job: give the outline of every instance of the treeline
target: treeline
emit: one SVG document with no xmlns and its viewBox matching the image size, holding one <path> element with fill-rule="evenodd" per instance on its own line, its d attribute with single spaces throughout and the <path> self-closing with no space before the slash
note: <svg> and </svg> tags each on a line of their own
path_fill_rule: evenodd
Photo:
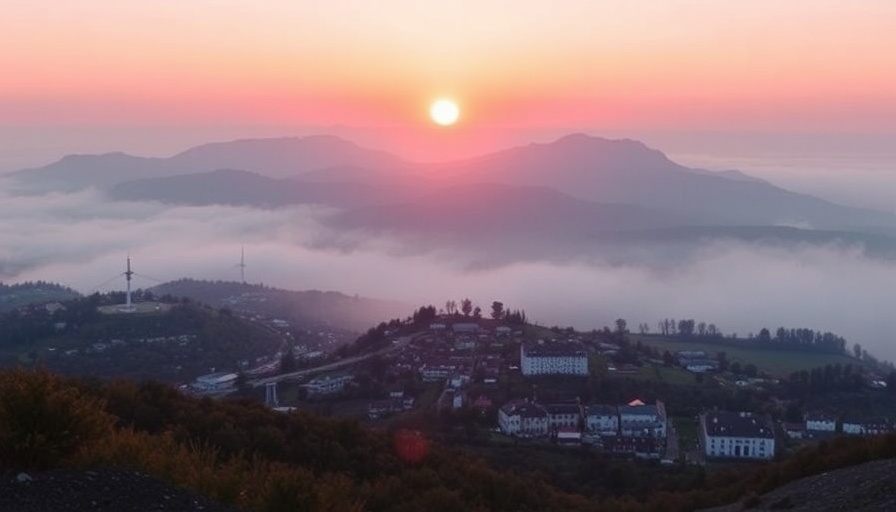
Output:
<svg viewBox="0 0 896 512">
<path fill-rule="evenodd" d="M 6 311 L 35 304 L 41 304 L 49 302 L 69 300 L 80 297 L 79 293 L 64 285 L 42 281 L 27 281 L 10 285 L 0 282 L 0 311 Z"/>
<path fill-rule="evenodd" d="M 844 338 L 829 332 L 816 331 L 806 328 L 790 328 L 778 327 L 773 337 L 768 328 L 762 328 L 757 336 L 751 339 L 755 344 L 766 347 L 827 353 L 840 354 L 846 353 L 847 342 Z"/>
<path fill-rule="evenodd" d="M 750 334 L 745 338 L 739 338 L 735 333 L 727 337 L 715 324 L 691 319 L 679 319 L 668 318 L 658 321 L 658 334 L 665 336 L 673 336 L 685 339 L 697 338 L 723 340 L 729 340 L 733 343 L 747 343 L 768 348 L 775 348 L 813 352 L 840 354 L 847 353 L 847 341 L 842 337 L 830 332 L 824 332 L 806 328 L 791 328 L 779 327 L 773 335 L 767 327 L 763 327 L 757 335 Z M 857 358 L 863 359 L 871 357 L 857 345 L 855 349 Z M 648 324 L 642 322 L 638 327 L 641 334 L 650 334 L 650 328 Z M 620 320 L 617 320 L 617 331 Z"/>
<path fill-rule="evenodd" d="M 43 291 L 53 291 L 66 292 L 76 296 L 80 295 L 78 293 L 69 287 L 60 284 L 39 280 L 37 281 L 27 281 L 19 283 L 15 283 L 10 285 L 0 282 L 0 295 L 19 292 L 36 290 Z"/>
<path fill-rule="evenodd" d="M 787 381 L 791 389 L 804 394 L 833 392 L 837 391 L 848 392 L 855 392 L 864 388 L 865 382 L 864 368 L 860 365 L 844 364 L 837 363 L 811 369 L 794 372 L 790 375 Z"/>
</svg>

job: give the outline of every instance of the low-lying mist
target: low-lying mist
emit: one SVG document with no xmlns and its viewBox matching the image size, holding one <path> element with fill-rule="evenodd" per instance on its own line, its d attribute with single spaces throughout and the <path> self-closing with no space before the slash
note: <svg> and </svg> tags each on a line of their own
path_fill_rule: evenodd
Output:
<svg viewBox="0 0 896 512">
<path fill-rule="evenodd" d="M 611 325 L 616 318 L 625 318 L 632 328 L 645 321 L 654 331 L 661 318 L 688 318 L 715 323 L 725 334 L 745 335 L 765 327 L 802 327 L 832 331 L 886 359 L 896 359 L 896 314 L 896 263 L 867 257 L 859 247 L 805 245 L 787 248 L 732 241 L 703 241 L 681 258 L 679 249 L 670 249 L 668 264 L 644 263 L 664 260 L 663 247 L 633 245 L 616 249 L 641 256 L 648 251 L 653 258 L 635 257 L 636 263 L 609 263 L 596 256 L 553 262 L 541 260 L 479 265 L 482 255 L 454 246 L 433 251 L 414 247 L 405 239 L 338 232 L 320 223 L 329 211 L 308 206 L 266 210 L 223 206 L 175 207 L 154 203 L 110 202 L 96 191 L 23 197 L 4 193 L 0 184 L 0 278 L 5 282 L 40 280 L 60 282 L 85 293 L 123 289 L 125 257 L 131 255 L 137 288 L 179 278 L 238 280 L 240 249 L 245 246 L 247 281 L 290 289 L 320 289 L 407 302 L 410 307 L 469 297 L 487 312 L 492 300 L 502 300 L 509 308 L 523 308 L 536 323 L 591 329 Z"/>
</svg>

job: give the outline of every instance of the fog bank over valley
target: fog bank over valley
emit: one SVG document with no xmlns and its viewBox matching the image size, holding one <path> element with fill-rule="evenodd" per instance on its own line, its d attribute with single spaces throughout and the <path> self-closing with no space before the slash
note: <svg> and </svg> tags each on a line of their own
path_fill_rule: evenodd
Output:
<svg viewBox="0 0 896 512">
<path fill-rule="evenodd" d="M 896 264 L 892 259 L 868 253 L 860 243 L 806 243 L 778 244 L 719 236 L 668 243 L 638 239 L 591 242 L 596 250 L 572 252 L 562 258 L 538 256 L 516 258 L 493 253 L 507 247 L 471 244 L 433 245 L 396 231 L 341 230 L 328 221 L 337 213 L 333 207 L 298 205 L 270 209 L 222 205 L 193 206 L 144 201 L 114 202 L 95 189 L 27 196 L 11 195 L 6 179 L 0 182 L 0 277 L 5 283 L 40 279 L 67 284 L 84 293 L 122 288 L 125 257 L 130 254 L 136 272 L 135 285 L 143 288 L 185 276 L 201 279 L 237 280 L 240 249 L 245 246 L 247 280 L 281 288 L 333 290 L 370 297 L 399 300 L 415 306 L 469 297 L 486 311 L 492 300 L 501 300 L 510 308 L 524 308 L 531 319 L 544 325 L 569 325 L 585 330 L 611 324 L 615 318 L 624 317 L 632 327 L 646 321 L 654 331 L 661 318 L 688 318 L 715 323 L 723 332 L 744 335 L 764 327 L 804 327 L 835 332 L 882 358 L 896 359 L 896 316 L 890 313 L 896 298 Z"/>
</svg>

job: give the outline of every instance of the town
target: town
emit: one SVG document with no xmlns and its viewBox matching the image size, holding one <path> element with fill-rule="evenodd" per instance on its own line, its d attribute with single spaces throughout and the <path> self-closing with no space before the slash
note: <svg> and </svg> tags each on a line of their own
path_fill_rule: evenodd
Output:
<svg viewBox="0 0 896 512">
<path fill-rule="evenodd" d="M 496 300 L 489 319 L 480 313 L 437 313 L 434 307 L 424 307 L 402 323 L 394 319 L 366 336 L 380 340 L 365 353 L 330 354 L 319 362 L 288 373 L 244 376 L 234 373 L 200 377 L 194 389 L 237 392 L 261 398 L 257 390 L 264 388 L 267 405 L 283 410 L 305 408 L 326 414 L 356 418 L 375 428 L 422 422 L 434 431 L 451 424 L 455 429 L 444 434 L 449 442 L 524 443 L 563 448 L 581 447 L 615 456 L 674 463 L 704 464 L 715 460 L 767 460 L 804 444 L 838 435 L 873 435 L 893 430 L 893 408 L 888 389 L 888 366 L 859 351 L 854 354 L 826 350 L 791 352 L 780 347 L 769 349 L 766 329 L 748 339 L 721 336 L 715 326 L 709 331 L 692 320 L 681 322 L 682 331 L 672 336 L 666 320 L 665 334 L 651 334 L 629 332 L 624 320 L 617 321 L 616 328 L 583 333 L 568 329 L 536 327 L 509 313 Z M 769 351 L 780 360 L 802 361 L 788 375 L 786 365 L 766 370 L 746 355 L 768 356 Z M 819 368 L 797 369 L 812 360 L 829 361 Z M 672 350 L 689 342 L 704 348 Z M 827 386 L 824 393 L 811 393 L 811 386 Z M 851 408 L 837 404 L 845 399 L 852 402 Z M 833 338 L 817 333 L 820 343 Z M 463 437 L 455 432 L 463 424 Z M 846 347 L 842 339 L 833 344 Z"/>
</svg>

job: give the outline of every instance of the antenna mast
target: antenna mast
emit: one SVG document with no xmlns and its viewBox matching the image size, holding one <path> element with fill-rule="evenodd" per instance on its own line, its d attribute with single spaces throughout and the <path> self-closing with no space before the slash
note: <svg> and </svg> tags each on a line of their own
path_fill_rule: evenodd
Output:
<svg viewBox="0 0 896 512">
<path fill-rule="evenodd" d="M 238 265 L 240 268 L 241 279 L 241 283 L 244 284 L 246 283 L 245 278 L 244 272 L 246 266 L 244 256 L 244 247 L 241 247 L 241 259 L 239 264 Z"/>
<path fill-rule="evenodd" d="M 126 294 L 126 304 L 123 311 L 130 312 L 134 311 L 134 307 L 132 306 L 131 293 L 131 283 L 132 277 L 134 273 L 131 269 L 130 257 L 128 254 L 127 261 L 127 269 L 125 273 L 127 283 Z"/>
</svg>

